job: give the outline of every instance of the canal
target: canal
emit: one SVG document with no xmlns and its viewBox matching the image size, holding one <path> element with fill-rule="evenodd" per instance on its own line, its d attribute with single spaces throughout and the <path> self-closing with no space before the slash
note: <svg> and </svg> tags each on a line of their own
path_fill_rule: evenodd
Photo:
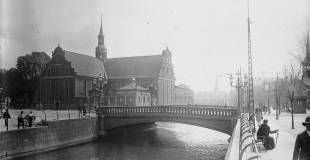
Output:
<svg viewBox="0 0 310 160">
<path fill-rule="evenodd" d="M 29 156 L 25 157 L 15 158 L 15 160 L 96 160 L 197 160 L 201 159 L 208 160 L 223 160 L 225 156 L 228 146 L 228 135 L 208 129 L 194 126 L 174 123 L 156 123 L 145 125 L 128 127 L 116 130 L 109 134 L 101 137 L 97 139 L 93 142 L 76 146 Z"/>
</svg>

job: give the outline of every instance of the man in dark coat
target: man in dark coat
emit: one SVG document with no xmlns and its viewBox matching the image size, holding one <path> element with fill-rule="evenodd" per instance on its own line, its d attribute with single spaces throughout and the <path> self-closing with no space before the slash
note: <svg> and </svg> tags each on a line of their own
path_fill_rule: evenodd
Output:
<svg viewBox="0 0 310 160">
<path fill-rule="evenodd" d="M 308 117 L 304 120 L 306 121 L 301 124 L 306 127 L 306 130 L 299 134 L 298 135 L 296 139 L 295 144 L 293 155 L 293 160 L 310 160 L 310 117 Z"/>
<path fill-rule="evenodd" d="M 262 140 L 264 146 L 266 150 L 270 150 L 274 148 L 275 146 L 274 140 L 273 137 L 269 136 L 269 134 L 276 133 L 278 132 L 278 129 L 276 130 L 271 131 L 269 126 L 268 124 L 268 120 L 264 119 L 266 120 L 263 120 L 263 124 L 260 125 L 257 133 L 257 138 L 258 140 Z"/>
<path fill-rule="evenodd" d="M 5 121 L 5 125 L 7 130 L 8 130 L 8 119 L 12 118 L 11 117 L 8 110 L 9 109 L 5 109 L 5 112 L 3 113 L 3 117 Z"/>
</svg>

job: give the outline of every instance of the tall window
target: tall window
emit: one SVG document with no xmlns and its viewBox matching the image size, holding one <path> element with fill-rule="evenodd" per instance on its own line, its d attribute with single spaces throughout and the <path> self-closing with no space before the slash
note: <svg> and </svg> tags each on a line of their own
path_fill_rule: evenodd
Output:
<svg viewBox="0 0 310 160">
<path fill-rule="evenodd" d="M 86 84 L 86 80 L 84 80 L 83 83 L 83 93 L 86 98 L 86 94 L 87 96 L 86 92 L 87 85 Z"/>
</svg>

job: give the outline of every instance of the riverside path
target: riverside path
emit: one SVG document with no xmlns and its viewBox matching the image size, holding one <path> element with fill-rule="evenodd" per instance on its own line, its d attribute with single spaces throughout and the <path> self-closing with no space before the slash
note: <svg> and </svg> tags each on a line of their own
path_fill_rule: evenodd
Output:
<svg viewBox="0 0 310 160">
<path fill-rule="evenodd" d="M 264 119 L 268 119 L 271 130 L 278 129 L 279 129 L 279 133 L 277 142 L 276 147 L 275 149 L 268 151 L 260 151 L 260 154 L 263 160 L 292 160 L 293 153 L 295 141 L 296 138 L 299 133 L 305 130 L 305 128 L 306 127 L 302 126 L 302 123 L 309 114 L 294 114 L 295 128 L 296 129 L 291 129 L 291 115 L 287 113 L 281 113 L 280 117 L 279 115 L 279 120 L 276 120 L 275 115 L 276 114 L 264 115 Z M 276 134 L 271 134 L 271 136 L 273 136 L 276 140 Z"/>
</svg>

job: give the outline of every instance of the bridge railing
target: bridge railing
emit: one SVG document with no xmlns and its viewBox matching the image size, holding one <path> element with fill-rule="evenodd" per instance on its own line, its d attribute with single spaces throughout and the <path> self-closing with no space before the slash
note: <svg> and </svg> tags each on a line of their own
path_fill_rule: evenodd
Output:
<svg viewBox="0 0 310 160">
<path fill-rule="evenodd" d="M 249 124 L 249 118 L 248 114 L 244 113 L 245 114 L 241 114 L 240 123 L 240 133 L 239 152 L 239 160 L 260 160 L 261 158 L 261 156 L 260 156 L 256 145 L 254 136 L 252 133 L 252 125 Z"/>
<path fill-rule="evenodd" d="M 148 107 L 150 106 L 144 107 L 131 107 L 126 106 L 122 107 L 101 107 L 97 109 L 97 114 L 99 115 L 116 116 L 141 116 L 152 115 L 156 115 L 160 116 L 161 115 L 179 116 L 186 115 L 197 116 L 222 117 L 230 117 L 234 118 L 238 116 L 238 109 L 234 108 L 212 108 L 200 107 L 178 106 L 156 106 Z"/>
</svg>

